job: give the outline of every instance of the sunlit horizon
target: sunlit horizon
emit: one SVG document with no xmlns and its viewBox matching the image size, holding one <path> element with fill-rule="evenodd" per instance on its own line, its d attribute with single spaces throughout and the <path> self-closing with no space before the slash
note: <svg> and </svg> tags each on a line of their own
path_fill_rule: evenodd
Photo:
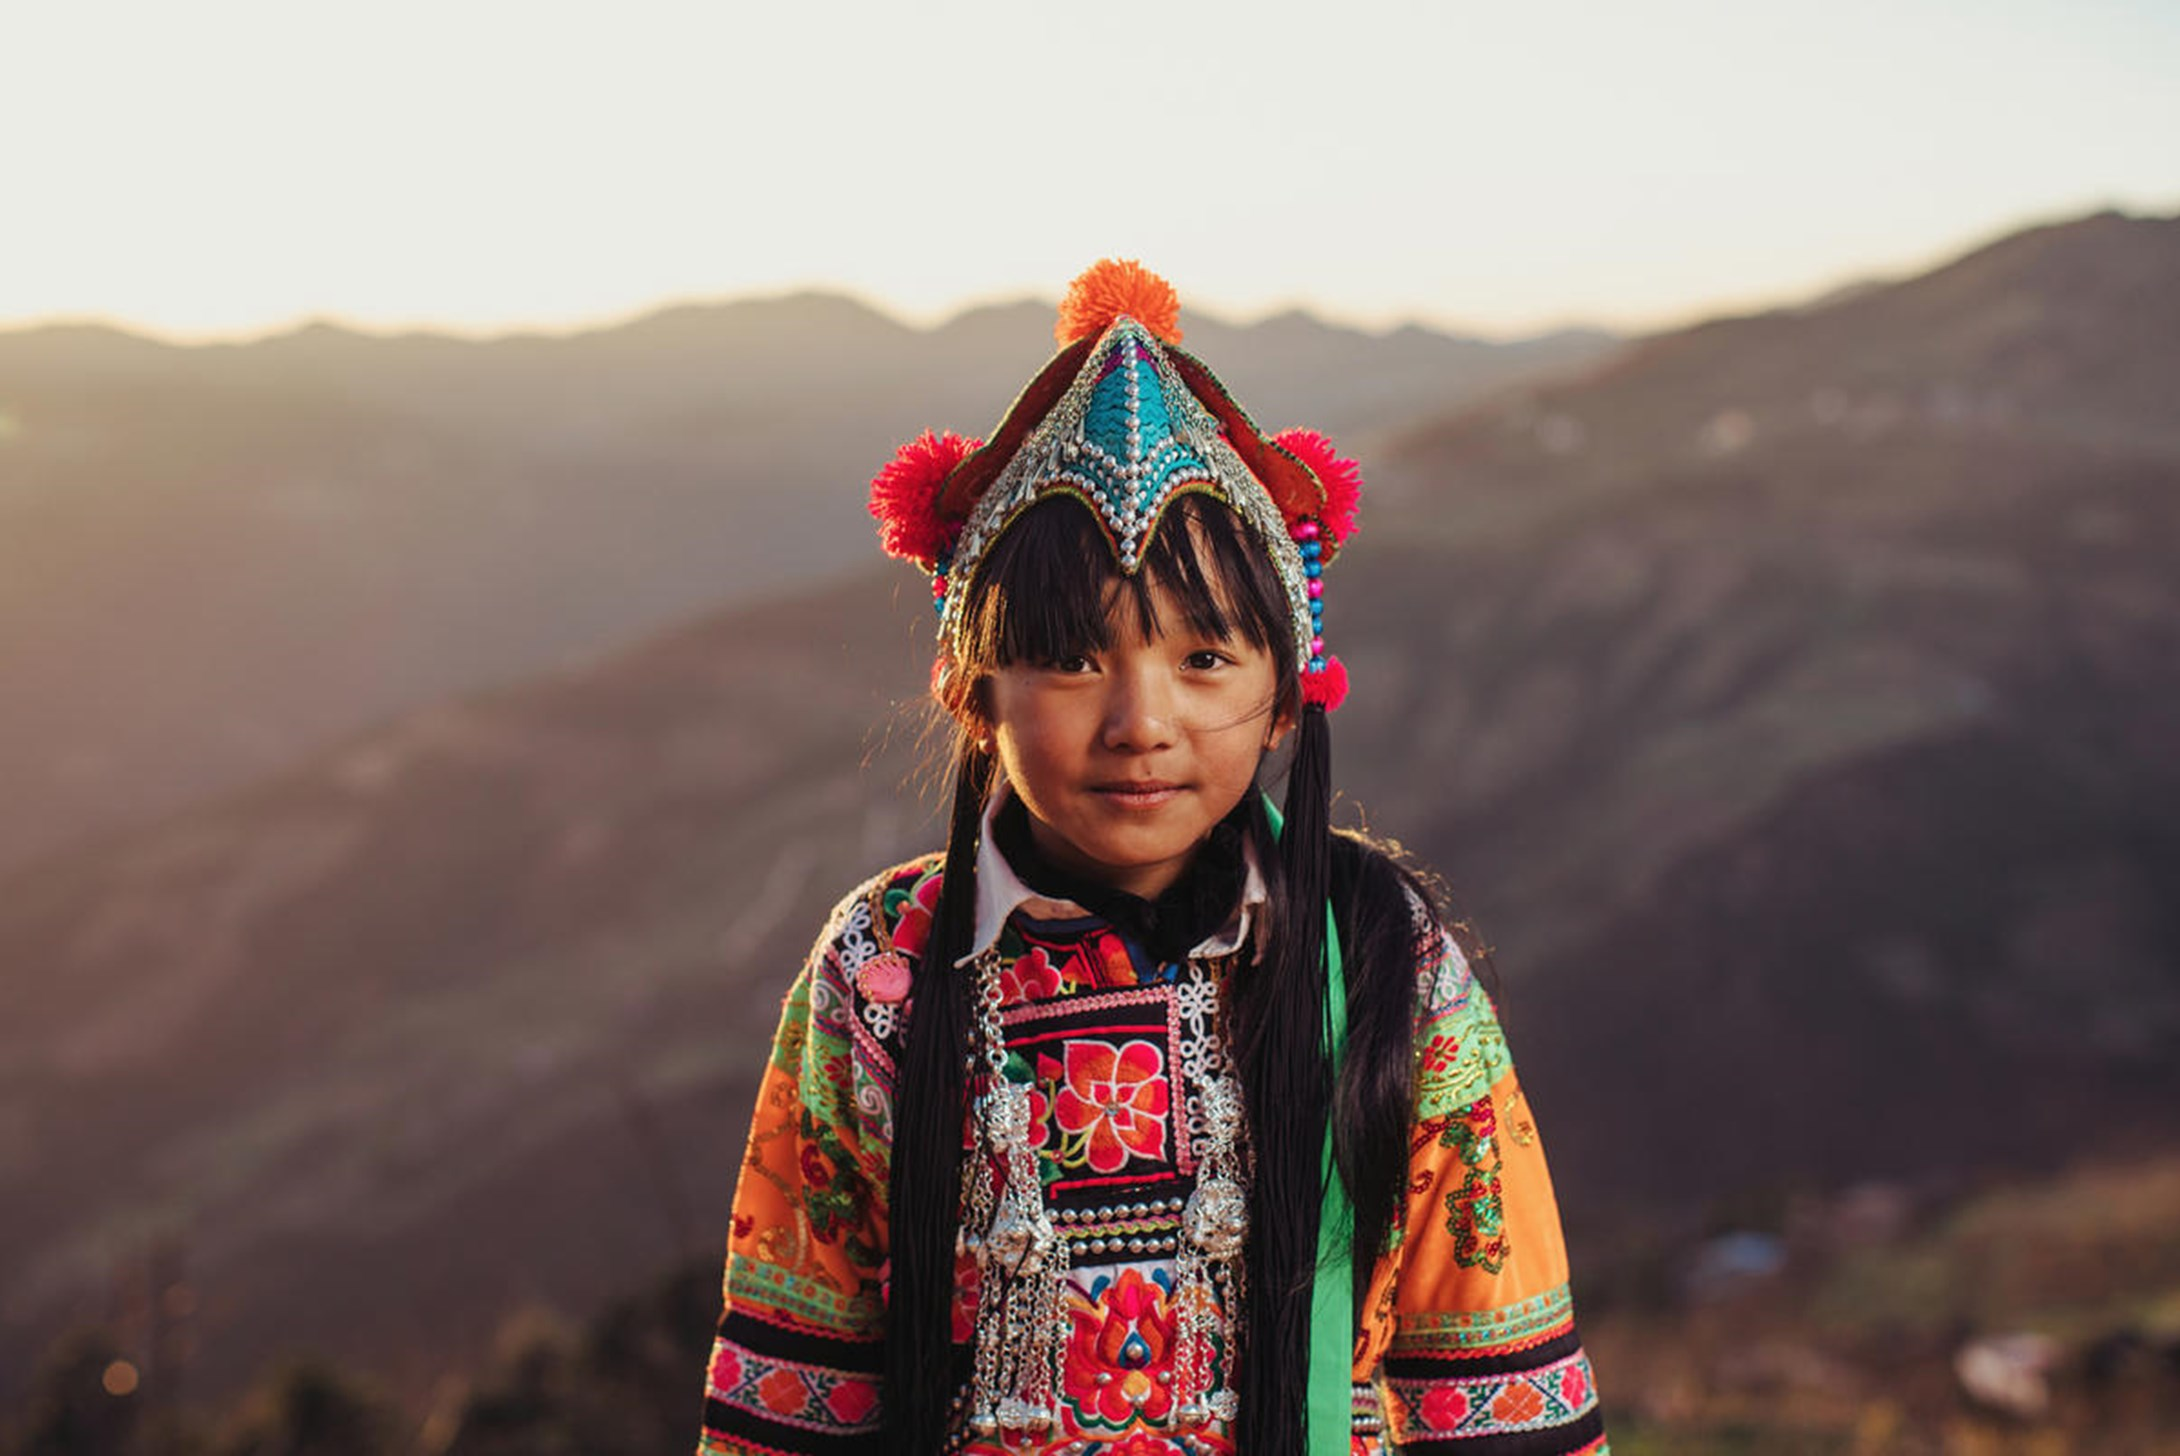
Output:
<svg viewBox="0 0 2180 1456">
<path fill-rule="evenodd" d="M 2179 214 L 2180 11 L 2137 0 L 2082 7 L 2035 0 L 1997 14 L 1963 0 L 1734 7 L 1707 0 L 1507 12 L 1444 0 L 1366 0 L 1331 24 L 1309 6 L 1262 4 L 1237 26 L 1218 9 L 1111 0 L 1097 23 L 980 0 L 903 11 L 852 5 L 807 13 L 637 0 L 610 15 L 391 0 L 361 16 L 238 0 L 182 9 L 124 0 L 24 19 L 0 65 L 0 127 L 29 139 L 0 180 L 0 331 L 91 321 L 181 343 L 253 339 L 322 321 L 370 333 L 584 333 L 676 306 L 814 291 L 849 296 L 917 327 L 987 303 L 1053 297 L 1095 256 L 1135 256 L 1173 279 L 1188 307 L 1238 323 L 1296 309 L 1375 331 L 1406 323 L 1494 339 L 1578 326 L 1634 333 L 1799 302 L 1857 282 L 1909 276 L 2008 233 L 2101 210 Z"/>
</svg>

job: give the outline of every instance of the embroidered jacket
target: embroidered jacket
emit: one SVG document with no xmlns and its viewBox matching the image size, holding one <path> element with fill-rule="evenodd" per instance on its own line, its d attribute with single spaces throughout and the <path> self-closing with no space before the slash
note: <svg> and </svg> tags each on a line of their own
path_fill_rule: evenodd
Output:
<svg viewBox="0 0 2180 1456">
<path fill-rule="evenodd" d="M 1044 900 L 1022 883 L 986 834 L 979 862 L 978 951 L 996 944 L 1003 958 L 1007 1076 L 1031 1087 L 1032 1132 L 1047 1204 L 1071 1244 L 1059 1427 L 1035 1438 L 963 1439 L 959 1451 L 1118 1456 L 1233 1451 L 1220 1422 L 1184 1429 L 1172 1401 L 1173 1251 L 1195 1165 L 1186 1110 L 1201 1039 L 1218 1035 L 1217 978 L 1186 977 L 1072 902 Z M 838 905 L 787 998 L 742 1165 L 724 1273 L 724 1308 L 710 1365 L 699 1456 L 770 1452 L 846 1453 L 879 1451 L 888 1182 L 895 1069 L 904 1030 L 905 965 L 924 950 L 942 875 L 935 855 L 877 875 Z M 1607 1451 L 1589 1364 L 1575 1334 L 1559 1218 L 1540 1143 L 1489 999 L 1451 938 L 1419 921 L 1416 1091 L 1407 1210 L 1375 1270 L 1355 1350 L 1355 1456 L 1376 1456 L 1387 1436 L 1402 1450 L 1533 1455 Z M 1192 954 L 1230 963 L 1265 892 L 1252 864 L 1236 916 Z M 954 1319 L 957 1341 L 972 1336 L 976 1266 L 964 1260 Z"/>
</svg>

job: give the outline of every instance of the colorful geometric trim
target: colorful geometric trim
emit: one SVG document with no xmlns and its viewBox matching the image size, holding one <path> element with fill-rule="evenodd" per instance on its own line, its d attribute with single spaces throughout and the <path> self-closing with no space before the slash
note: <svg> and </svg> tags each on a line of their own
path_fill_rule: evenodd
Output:
<svg viewBox="0 0 2180 1456">
<path fill-rule="evenodd" d="M 1572 1300 L 1570 1287 L 1564 1283 L 1548 1291 L 1515 1304 L 1493 1309 L 1421 1312 L 1399 1315 L 1390 1347 L 1391 1356 L 1489 1350 L 1505 1351 L 1530 1347 L 1572 1328 Z"/>
<path fill-rule="evenodd" d="M 1405 1450 L 1423 1443 L 1463 1443 L 1456 1449 L 1471 1453 L 1579 1451 L 1603 1436 L 1592 1369 L 1572 1329 L 1539 1348 L 1476 1358 L 1389 1357 L 1384 1366 L 1388 1419 Z"/>
<path fill-rule="evenodd" d="M 706 1384 L 705 1430 L 714 1439 L 751 1442 L 751 1449 L 825 1453 L 858 1453 L 873 1450 L 881 1429 L 882 1346 L 877 1341 L 847 1341 L 785 1332 L 728 1314 L 715 1341 Z"/>
</svg>

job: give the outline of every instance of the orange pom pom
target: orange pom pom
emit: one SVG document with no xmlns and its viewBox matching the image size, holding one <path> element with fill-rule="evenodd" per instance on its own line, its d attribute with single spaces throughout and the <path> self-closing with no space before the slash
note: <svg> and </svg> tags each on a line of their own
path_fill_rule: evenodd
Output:
<svg viewBox="0 0 2180 1456">
<path fill-rule="evenodd" d="M 1167 281 L 1131 260 L 1103 259 L 1075 278 L 1060 306 L 1054 337 L 1062 347 L 1084 337 L 1099 335 L 1123 314 L 1133 318 L 1165 343 L 1178 344 L 1181 340 L 1178 296 Z"/>
</svg>

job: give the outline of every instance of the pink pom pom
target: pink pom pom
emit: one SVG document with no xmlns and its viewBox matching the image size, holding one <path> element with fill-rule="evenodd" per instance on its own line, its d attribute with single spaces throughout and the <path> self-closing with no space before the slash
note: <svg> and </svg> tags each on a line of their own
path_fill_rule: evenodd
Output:
<svg viewBox="0 0 2180 1456">
<path fill-rule="evenodd" d="M 946 520 L 938 509 L 940 491 L 948 475 L 983 442 L 949 433 L 937 434 L 927 431 L 904 445 L 871 482 L 869 510 L 879 524 L 880 543 L 888 555 L 915 563 L 926 571 L 934 569 L 937 560 L 953 543 L 960 523 Z"/>
<path fill-rule="evenodd" d="M 1320 518 L 1342 545 L 1355 534 L 1362 482 L 1357 461 L 1339 456 L 1329 439 L 1315 431 L 1297 428 L 1283 431 L 1274 437 L 1275 442 L 1310 468 L 1325 489 L 1326 499 Z"/>
<path fill-rule="evenodd" d="M 1301 674 L 1302 697 L 1305 703 L 1319 705 L 1329 712 L 1341 706 L 1348 694 L 1348 675 L 1343 663 L 1334 655 L 1326 658 L 1323 668 L 1314 672 L 1306 671 Z"/>
</svg>

